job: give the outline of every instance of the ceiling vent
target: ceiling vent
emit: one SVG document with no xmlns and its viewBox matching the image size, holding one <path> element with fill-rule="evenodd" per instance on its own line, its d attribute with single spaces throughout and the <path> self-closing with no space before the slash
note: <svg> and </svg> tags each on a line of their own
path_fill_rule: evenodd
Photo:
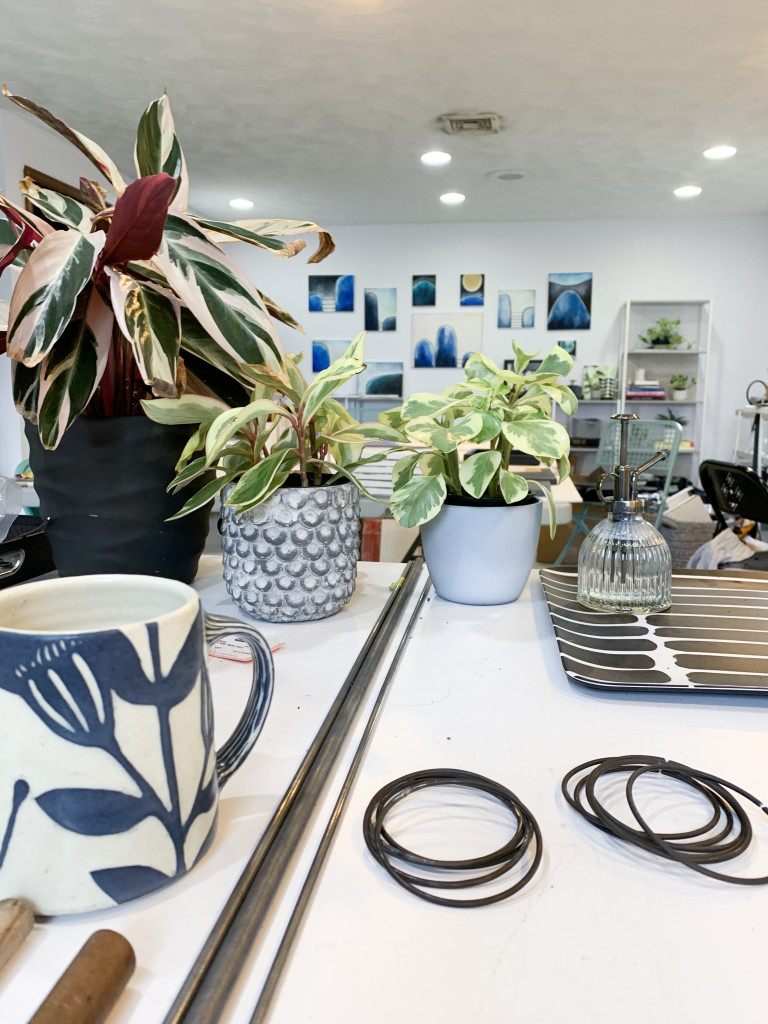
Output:
<svg viewBox="0 0 768 1024">
<path fill-rule="evenodd" d="M 438 122 L 444 133 L 452 135 L 465 133 L 490 134 L 501 132 L 502 124 L 500 116 L 494 113 L 473 113 L 465 114 L 453 113 L 442 115 L 438 118 Z"/>
</svg>

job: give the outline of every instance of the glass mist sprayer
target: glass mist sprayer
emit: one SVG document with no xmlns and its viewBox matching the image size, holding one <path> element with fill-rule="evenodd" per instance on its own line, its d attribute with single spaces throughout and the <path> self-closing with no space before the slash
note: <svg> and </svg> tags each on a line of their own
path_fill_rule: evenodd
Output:
<svg viewBox="0 0 768 1024">
<path fill-rule="evenodd" d="M 635 468 L 627 465 L 629 422 L 638 418 L 635 414 L 616 414 L 610 418 L 620 421 L 619 464 L 601 478 L 597 492 L 607 508 L 607 518 L 592 530 L 580 547 L 578 565 L 578 602 L 597 611 L 642 613 L 667 610 L 671 603 L 671 558 L 668 545 L 657 529 L 642 518 L 648 502 L 637 496 L 637 482 L 639 475 L 670 455 L 670 449 L 662 449 L 644 464 Z M 613 497 L 603 495 L 603 483 L 610 478 L 614 479 Z"/>
</svg>

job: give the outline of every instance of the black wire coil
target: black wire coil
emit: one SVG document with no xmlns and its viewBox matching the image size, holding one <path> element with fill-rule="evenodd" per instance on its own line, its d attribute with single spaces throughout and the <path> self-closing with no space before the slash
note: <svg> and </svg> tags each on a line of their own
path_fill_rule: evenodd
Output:
<svg viewBox="0 0 768 1024">
<path fill-rule="evenodd" d="M 450 907 L 478 907 L 498 902 L 521 890 L 535 874 L 542 858 L 542 839 L 538 823 L 522 802 L 507 788 L 481 775 L 456 769 L 434 769 L 411 773 L 395 780 L 378 791 L 366 809 L 363 827 L 366 844 L 373 856 L 401 886 L 428 902 Z M 489 794 L 511 812 L 516 825 L 513 836 L 500 848 L 483 856 L 457 860 L 444 860 L 423 856 L 407 849 L 389 834 L 385 826 L 386 818 L 395 806 L 416 791 L 439 786 L 456 786 Z M 465 899 L 456 899 L 431 893 L 424 889 L 456 889 L 469 888 L 493 881 L 505 874 L 520 862 L 533 844 L 532 861 L 521 878 L 505 890 L 484 896 Z M 431 877 L 409 873 L 395 862 L 445 872 L 481 872 L 469 878 Z"/>
<path fill-rule="evenodd" d="M 768 884 L 768 876 L 746 877 L 725 874 L 706 866 L 733 859 L 747 850 L 754 836 L 750 819 L 735 794 L 739 794 L 768 815 L 768 810 L 760 800 L 742 788 L 717 776 L 661 757 L 642 755 L 628 755 L 596 759 L 577 766 L 564 777 L 562 784 L 563 795 L 571 807 L 592 825 L 622 841 L 651 853 L 676 862 L 711 878 L 743 885 Z M 708 822 L 697 828 L 682 832 L 656 833 L 637 807 L 634 790 L 637 780 L 650 772 L 681 782 L 703 796 L 713 810 Z M 624 823 L 606 809 L 597 792 L 598 785 L 606 775 L 627 774 L 625 793 L 628 806 L 639 828 Z"/>
</svg>

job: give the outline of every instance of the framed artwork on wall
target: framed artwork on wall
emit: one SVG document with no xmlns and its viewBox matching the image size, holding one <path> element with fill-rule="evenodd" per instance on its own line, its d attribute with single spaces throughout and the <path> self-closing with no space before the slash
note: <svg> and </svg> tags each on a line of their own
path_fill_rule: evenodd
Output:
<svg viewBox="0 0 768 1024">
<path fill-rule="evenodd" d="M 562 273 L 549 275 L 547 326 L 547 330 L 585 330 L 591 328 L 592 273 Z"/>
<path fill-rule="evenodd" d="M 412 275 L 412 305 L 432 307 L 436 306 L 436 275 Z"/>
<path fill-rule="evenodd" d="M 483 328 L 483 313 L 458 312 L 460 313 L 413 313 L 412 320 L 413 368 L 439 368 L 462 367 L 471 353 L 482 350 Z"/>
<path fill-rule="evenodd" d="M 364 288 L 364 330 L 369 331 L 396 331 L 396 288 Z"/>
<path fill-rule="evenodd" d="M 308 283 L 309 299 L 309 312 L 348 312 L 354 310 L 354 275 L 310 275 Z"/>
</svg>

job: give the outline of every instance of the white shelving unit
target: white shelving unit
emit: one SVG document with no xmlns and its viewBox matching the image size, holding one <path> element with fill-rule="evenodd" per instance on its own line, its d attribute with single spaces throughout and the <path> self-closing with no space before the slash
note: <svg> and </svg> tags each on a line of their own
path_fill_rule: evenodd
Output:
<svg viewBox="0 0 768 1024">
<path fill-rule="evenodd" d="M 653 418 L 671 408 L 688 421 L 683 430 L 684 447 L 679 450 L 678 471 L 696 482 L 706 419 L 707 381 L 711 339 L 712 301 L 706 300 L 630 300 L 626 302 L 619 366 L 619 396 L 615 411 L 636 413 L 640 418 Z M 647 379 L 658 380 L 669 396 L 671 392 L 670 380 L 673 375 L 684 374 L 697 380 L 697 384 L 691 388 L 685 401 L 674 401 L 670 399 L 626 399 L 627 385 L 633 381 L 638 367 L 645 370 Z M 674 348 L 645 346 L 639 339 L 662 317 L 680 321 L 678 329 L 685 340 L 683 344 Z"/>
</svg>

